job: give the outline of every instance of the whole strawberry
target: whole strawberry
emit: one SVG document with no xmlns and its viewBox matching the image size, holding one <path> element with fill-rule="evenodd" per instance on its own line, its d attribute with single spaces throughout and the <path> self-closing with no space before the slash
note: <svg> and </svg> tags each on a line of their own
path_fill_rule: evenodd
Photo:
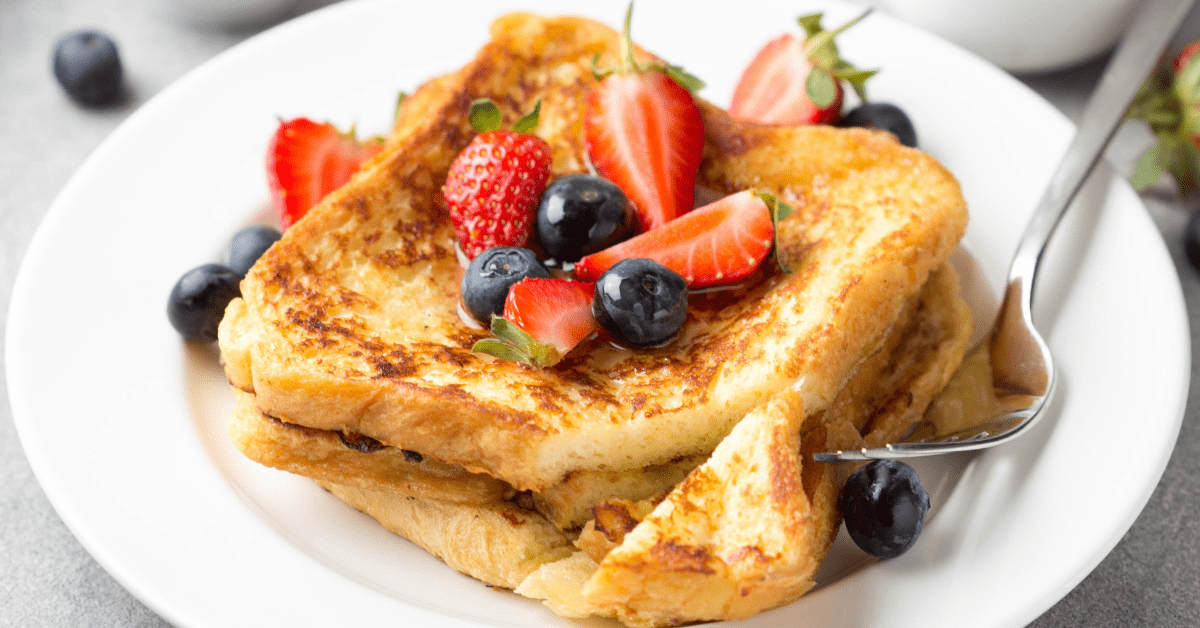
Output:
<svg viewBox="0 0 1200 628">
<path fill-rule="evenodd" d="M 1197 189 L 1200 172 L 1200 54 L 1200 42 L 1195 42 L 1182 50 L 1172 63 L 1163 65 L 1147 81 L 1128 111 L 1128 118 L 1146 121 L 1156 136 L 1156 143 L 1139 158 L 1131 182 L 1139 192 L 1156 183 L 1164 174 L 1170 173 L 1175 180 L 1181 196 Z"/>
<path fill-rule="evenodd" d="M 825 31 L 821 25 L 822 13 L 801 16 L 798 20 L 806 35 L 803 40 L 789 33 L 768 42 L 745 69 L 735 89 L 729 112 L 734 119 L 765 124 L 793 125 L 806 124 L 833 124 L 839 119 L 843 98 L 842 80 L 848 83 L 865 102 L 865 81 L 876 72 L 860 70 L 841 58 L 834 40 L 836 36 L 865 17 L 869 11 L 833 31 Z"/>
<path fill-rule="evenodd" d="M 469 116 L 472 126 L 481 133 L 459 155 L 450 167 L 443 190 L 451 221 L 455 228 L 459 246 L 468 259 L 472 259 L 486 249 L 497 246 L 525 246 L 530 240 L 536 215 L 536 209 L 549 177 L 552 154 L 547 143 L 539 137 L 526 133 L 537 126 L 540 103 L 510 130 L 500 130 L 501 114 L 493 101 L 481 99 L 473 102 Z"/>
</svg>

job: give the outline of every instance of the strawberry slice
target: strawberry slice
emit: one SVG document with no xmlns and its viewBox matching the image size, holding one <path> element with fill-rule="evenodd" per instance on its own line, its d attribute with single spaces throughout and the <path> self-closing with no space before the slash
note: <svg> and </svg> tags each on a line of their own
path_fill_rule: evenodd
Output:
<svg viewBox="0 0 1200 628">
<path fill-rule="evenodd" d="M 785 34 L 767 43 L 744 71 L 735 89 L 729 112 L 734 119 L 765 124 L 791 125 L 808 124 L 832 124 L 839 118 L 843 99 L 842 81 L 849 82 L 862 100 L 866 101 L 864 82 L 876 71 L 862 71 L 840 58 L 833 38 L 867 15 L 869 11 L 830 33 L 820 26 L 821 14 L 804 15 L 798 19 L 807 34 L 803 40 L 791 34 Z"/>
<path fill-rule="evenodd" d="M 630 258 L 645 258 L 653 260 L 680 274 L 688 284 L 689 289 L 737 282 L 750 275 L 769 254 L 774 244 L 775 224 L 792 210 L 769 194 L 746 190 L 726 197 L 691 212 L 661 227 L 581 259 L 574 267 L 575 278 L 593 282 L 618 261 Z"/>
<path fill-rule="evenodd" d="M 635 60 L 629 30 L 632 9 L 630 5 L 621 42 L 622 66 L 604 71 L 593 69 L 600 83 L 589 92 L 584 122 L 585 140 L 589 157 L 598 174 L 616 183 L 636 205 L 641 231 L 654 229 L 691 210 L 693 205 L 695 180 L 704 145 L 704 127 L 701 114 L 691 92 L 704 84 L 677 67 L 656 63 L 641 63 Z"/>
<path fill-rule="evenodd" d="M 327 194 L 345 184 L 364 161 L 368 160 L 382 150 L 383 142 L 381 137 L 359 142 L 352 131 L 344 134 L 331 124 L 315 122 L 306 118 L 296 118 L 281 123 L 269 142 L 266 158 L 267 177 L 273 203 L 280 215 L 282 227 L 286 229 L 297 221 Z"/>
<path fill-rule="evenodd" d="M 521 362 L 540 368 L 555 365 L 577 345 L 597 329 L 598 324 L 592 313 L 594 284 L 562 279 L 526 278 L 511 286 L 506 300 L 503 317 L 492 317 L 491 331 L 498 337 L 477 341 L 472 350 L 507 360 Z"/>
</svg>

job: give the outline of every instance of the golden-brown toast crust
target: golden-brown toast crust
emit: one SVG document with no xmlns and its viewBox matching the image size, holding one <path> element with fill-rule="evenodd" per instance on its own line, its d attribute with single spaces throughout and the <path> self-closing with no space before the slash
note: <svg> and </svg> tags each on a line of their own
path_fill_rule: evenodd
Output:
<svg viewBox="0 0 1200 628">
<path fill-rule="evenodd" d="M 806 420 L 806 430 L 843 420 L 863 433 L 868 444 L 894 441 L 917 421 L 938 391 L 942 389 L 966 350 L 972 326 L 970 314 L 961 298 L 957 274 L 946 264 L 932 274 L 920 293 L 902 311 L 881 350 L 866 360 L 829 407 Z M 246 456 L 262 464 L 328 482 L 423 498 L 454 502 L 488 503 L 512 498 L 513 488 L 500 480 L 377 443 L 364 449 L 361 437 L 300 426 L 264 415 L 253 400 L 253 393 L 237 392 L 238 401 L 228 427 L 232 440 Z M 635 470 L 617 471 L 580 470 L 570 473 L 562 482 L 530 496 L 535 509 L 561 530 L 577 529 L 594 516 L 593 507 L 609 499 L 642 500 L 666 492 L 707 459 L 707 454 Z"/>
<path fill-rule="evenodd" d="M 456 465 L 448 465 L 411 452 L 406 452 L 360 436 L 304 427 L 263 414 L 255 402 L 253 394 L 237 391 L 237 403 L 228 426 L 229 437 L 245 456 L 263 465 L 332 483 L 393 493 L 401 496 L 461 503 L 488 504 L 510 499 L 515 491 L 506 483 L 486 475 L 471 473 Z"/>
<path fill-rule="evenodd" d="M 574 551 L 570 540 L 542 517 L 508 502 L 488 504 L 466 504 L 399 496 L 392 493 L 319 482 L 325 488 L 346 503 L 378 520 L 385 528 L 410 540 L 454 569 L 494 586 L 512 589 L 540 566 L 569 556 Z"/>
<path fill-rule="evenodd" d="M 413 540 L 460 571 L 499 586 L 516 587 L 517 593 L 545 600 L 555 613 L 566 617 L 617 616 L 632 626 L 661 626 L 722 613 L 722 617 L 744 616 L 793 599 L 806 591 L 837 527 L 835 466 L 810 462 L 814 452 L 858 444 L 860 428 L 875 436 L 883 426 L 905 426 L 919 416 L 961 358 L 972 326 L 953 271 L 945 266 L 934 273 L 917 298 L 906 305 L 882 350 L 867 360 L 827 410 L 801 419 L 795 395 L 781 396 L 770 406 L 759 407 L 745 426 L 737 428 L 707 463 L 705 471 L 679 486 L 669 499 L 706 503 L 705 509 L 672 510 L 672 517 L 650 525 L 671 540 L 672 552 L 659 543 L 626 546 L 610 563 L 605 558 L 655 510 L 658 500 L 613 499 L 597 505 L 594 518 L 576 540 L 577 553 L 564 543 L 565 536 L 546 531 L 557 528 L 538 514 L 506 500 L 487 504 L 454 504 L 435 499 L 413 498 L 380 484 L 384 490 L 327 486 L 344 501 L 380 520 L 389 530 Z M 744 521 L 786 520 L 785 502 L 807 514 L 799 530 L 782 537 L 769 534 L 775 527 L 746 525 Z M 738 561 L 697 574 L 681 568 L 679 556 L 711 560 L 750 555 L 758 557 L 754 563 Z M 679 600 L 686 595 L 679 573 L 685 581 L 702 580 L 700 587 L 718 601 L 736 590 L 739 596 L 728 605 Z M 601 589 L 621 588 L 625 602 L 613 603 L 613 594 L 584 597 L 584 587 L 603 563 L 610 564 Z M 357 466 L 368 466 L 375 453 L 350 452 Z M 669 524 L 684 529 L 690 536 L 661 532 Z M 717 551 L 733 538 L 740 544 L 737 550 Z M 486 552 L 472 545 L 486 540 L 497 548 Z M 598 495 L 598 490 L 576 487 L 566 491 Z M 278 427 L 290 433 L 308 429 Z M 791 441 L 799 434 L 799 452 Z M 268 448 L 278 443 L 259 443 L 257 447 Z M 754 476 L 754 468 L 771 470 Z M 303 451 L 305 443 L 290 444 Z"/>
<path fill-rule="evenodd" d="M 615 616 L 628 626 L 653 628 L 703 620 L 740 619 L 796 599 L 813 586 L 813 578 L 841 523 L 835 505 L 839 488 L 836 466 L 811 462 L 811 452 L 855 446 L 861 439 L 856 429 L 844 422 L 817 425 L 800 435 L 805 419 L 799 394 L 786 389 L 748 415 L 719 446 L 708 461 L 693 472 L 602 557 L 585 551 L 534 572 L 518 589 L 519 593 L 545 599 L 555 612 L 570 616 Z M 638 506 L 616 503 L 617 510 L 636 518 Z"/>
<path fill-rule="evenodd" d="M 782 128 L 737 124 L 715 107 L 703 104 L 707 141 L 700 183 L 723 192 L 754 185 L 774 192 L 794 205 L 797 212 L 780 226 L 781 249 L 794 272 L 770 277 L 746 294 L 696 298 L 681 338 L 669 347 L 633 353 L 600 346 L 583 346 L 557 367 L 540 371 L 471 353 L 470 345 L 487 334 L 464 325 L 457 315 L 458 264 L 440 187 L 451 161 L 473 135 L 465 119 L 469 101 L 484 95 L 495 99 L 510 122 L 541 99 L 543 121 L 536 131 L 552 145 L 555 176 L 584 169 L 579 125 L 594 52 L 611 59 L 617 36 L 606 27 L 585 20 L 514 15 L 498 20 L 493 39 L 455 79 L 438 80 L 417 102 L 428 117 L 394 132 L 394 143 L 293 227 L 251 270 L 220 328 L 230 382 L 254 394 L 262 411 L 309 427 L 355 433 L 508 481 L 518 489 L 546 490 L 575 469 L 635 469 L 709 451 L 761 400 L 798 381 L 807 408 L 826 407 L 864 357 L 877 350 L 902 306 L 949 253 L 965 227 L 966 209 L 955 179 L 924 153 L 901 146 L 885 133 L 822 127 Z"/>
</svg>

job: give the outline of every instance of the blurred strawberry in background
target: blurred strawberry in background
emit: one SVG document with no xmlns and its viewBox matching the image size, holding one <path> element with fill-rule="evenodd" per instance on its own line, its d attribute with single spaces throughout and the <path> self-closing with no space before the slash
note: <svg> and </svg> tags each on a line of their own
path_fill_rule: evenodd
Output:
<svg viewBox="0 0 1200 628">
<path fill-rule="evenodd" d="M 794 125 L 799 124 L 833 124 L 839 119 L 843 100 L 843 82 L 848 83 L 865 102 L 865 81 L 876 72 L 860 70 L 840 57 L 835 40 L 836 36 L 864 18 L 869 11 L 830 32 L 821 26 L 822 13 L 802 16 L 797 20 L 806 33 L 803 39 L 789 33 L 773 39 L 762 48 L 744 71 L 735 89 L 729 111 L 735 119 L 766 124 Z"/>
<path fill-rule="evenodd" d="M 1147 81 L 1128 111 L 1128 118 L 1145 121 L 1156 136 L 1156 143 L 1139 158 L 1131 182 L 1137 190 L 1142 191 L 1154 184 L 1165 174 L 1173 175 L 1181 197 L 1195 191 L 1200 173 L 1200 56 L 1200 40 L 1187 46 L 1168 64 L 1163 64 Z"/>
</svg>

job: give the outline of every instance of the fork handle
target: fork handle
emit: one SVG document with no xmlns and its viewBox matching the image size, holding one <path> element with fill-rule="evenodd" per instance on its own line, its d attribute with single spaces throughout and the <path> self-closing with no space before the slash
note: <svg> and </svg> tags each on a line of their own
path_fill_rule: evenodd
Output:
<svg viewBox="0 0 1200 628">
<path fill-rule="evenodd" d="M 869 449 L 816 453 L 813 458 L 819 462 L 856 461 L 947 453 L 988 447 L 1011 440 L 1027 429 L 1039 416 L 1052 392 L 1055 380 L 1053 356 L 1045 342 L 1034 330 L 1032 323 L 1032 293 L 1037 270 L 1048 241 L 1066 209 L 1098 162 L 1141 84 L 1158 62 L 1172 37 L 1196 0 L 1150 0 L 1139 12 L 1110 61 L 1107 68 L 1085 109 L 1075 136 L 1032 216 L 1014 255 L 1000 312 L 992 335 L 993 385 L 1002 380 L 1033 386 L 1027 393 L 1038 401 L 1021 411 L 1009 413 L 1002 418 L 932 442 L 896 443 Z M 1016 354 L 1041 355 L 1041 363 L 1003 359 L 997 366 L 997 344 L 1001 350 L 1024 344 Z M 1009 378 L 1003 369 L 1016 368 L 1017 377 Z"/>
<path fill-rule="evenodd" d="M 1155 67 L 1195 0 L 1149 0 L 1137 11 L 1135 20 L 1127 30 L 1085 108 L 1075 136 L 1053 176 L 1030 220 L 1017 248 L 1009 270 L 1008 283 L 1019 282 L 1024 303 L 1031 303 L 1033 286 L 1040 261 L 1049 239 L 1065 211 L 1099 161 L 1142 83 Z"/>
</svg>

